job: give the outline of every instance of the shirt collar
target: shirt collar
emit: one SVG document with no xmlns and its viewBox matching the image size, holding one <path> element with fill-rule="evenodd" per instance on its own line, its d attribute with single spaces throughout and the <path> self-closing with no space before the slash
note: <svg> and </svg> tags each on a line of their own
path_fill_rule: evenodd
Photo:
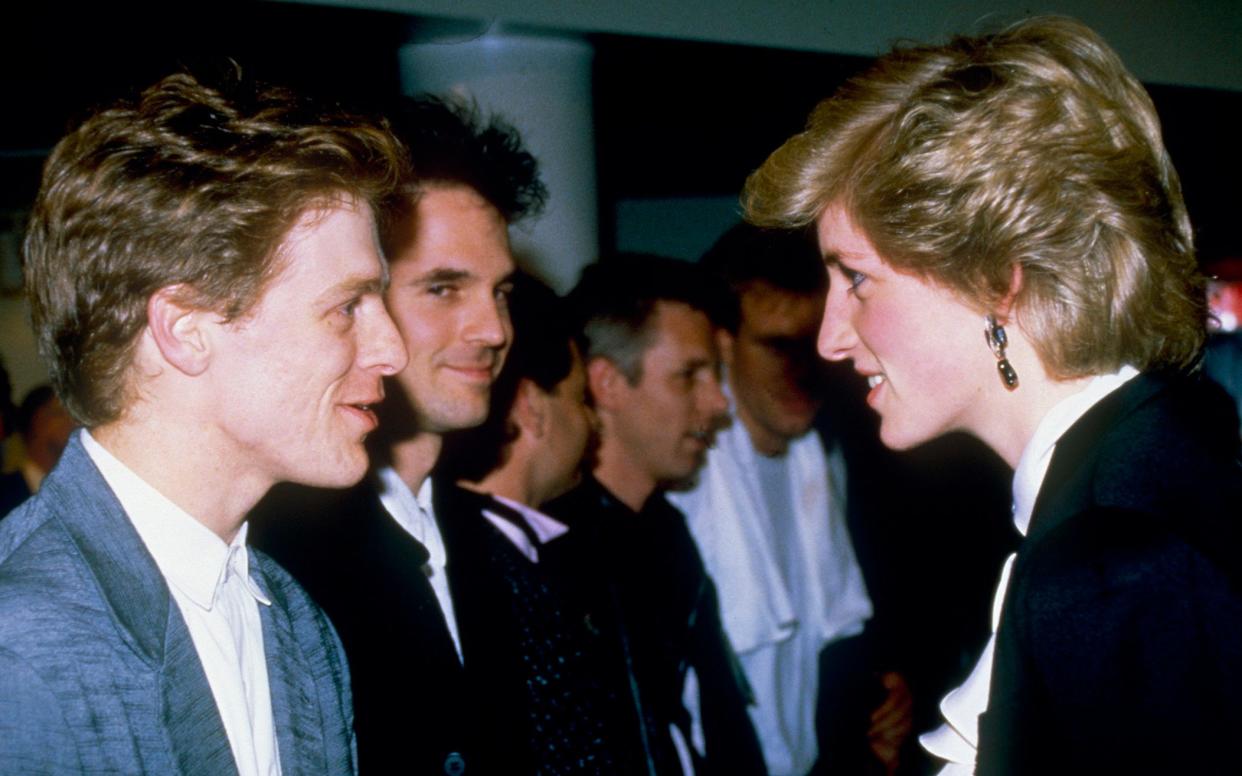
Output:
<svg viewBox="0 0 1242 776">
<path fill-rule="evenodd" d="M 249 524 L 243 523 L 232 542 L 227 544 L 217 535 L 146 482 L 93 438 L 85 429 L 81 435 L 84 448 L 112 490 L 167 582 L 204 610 L 212 610 L 221 585 L 233 575 L 238 577 L 249 594 L 265 606 L 271 603 L 250 579 L 248 551 L 245 544 Z"/>
<path fill-rule="evenodd" d="M 491 494 L 492 498 L 518 513 L 528 524 L 542 545 L 567 533 L 569 529 L 565 524 L 531 507 L 511 499 L 499 495 Z"/>
<path fill-rule="evenodd" d="M 381 467 L 376 473 L 379 489 L 379 497 L 385 509 L 398 524 L 427 550 L 430 564 L 437 568 L 443 568 L 447 562 L 446 551 L 435 519 L 432 478 L 426 476 L 416 493 L 406 484 L 392 467 Z"/>
<path fill-rule="evenodd" d="M 1026 535 L 1037 497 L 1057 442 L 1064 433 L 1095 404 L 1139 373 L 1134 367 L 1126 365 L 1114 373 L 1097 376 L 1082 390 L 1060 401 L 1044 416 L 1024 450 L 1015 469 L 1013 489 L 1013 514 L 1014 524 L 1022 535 Z"/>
</svg>

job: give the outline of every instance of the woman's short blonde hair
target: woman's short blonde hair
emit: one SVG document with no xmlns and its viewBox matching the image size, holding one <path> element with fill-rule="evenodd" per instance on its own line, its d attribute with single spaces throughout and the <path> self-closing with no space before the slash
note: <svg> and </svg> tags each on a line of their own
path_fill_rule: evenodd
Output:
<svg viewBox="0 0 1242 776">
<path fill-rule="evenodd" d="M 1023 281 L 1013 300 L 1014 313 L 1051 375 L 1068 378 L 1111 372 L 1128 363 L 1142 369 L 1192 366 L 1205 339 L 1206 302 L 1178 177 L 1163 145 L 1158 118 L 1147 93 L 1098 34 L 1066 18 L 1036 18 L 989 36 L 955 39 L 945 46 L 897 48 L 815 108 L 804 131 L 784 143 L 747 182 L 744 199 L 748 219 L 764 226 L 801 227 L 811 224 L 831 205 L 843 206 L 889 264 L 945 285 L 982 310 L 995 310 L 1010 294 L 1016 266 Z"/>
</svg>

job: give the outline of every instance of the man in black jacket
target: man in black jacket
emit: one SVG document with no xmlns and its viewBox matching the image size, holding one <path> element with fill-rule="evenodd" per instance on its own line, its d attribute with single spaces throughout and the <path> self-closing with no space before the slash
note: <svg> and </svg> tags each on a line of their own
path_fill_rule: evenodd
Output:
<svg viewBox="0 0 1242 776">
<path fill-rule="evenodd" d="M 457 578 L 470 563 L 455 557 L 452 531 L 429 479 L 446 432 L 478 425 L 487 417 L 491 385 L 500 372 L 513 335 L 506 305 L 514 271 L 507 226 L 539 208 L 545 195 L 532 157 L 522 149 L 515 131 L 495 121 L 484 124 L 465 109 L 426 98 L 403 102 L 390 116 L 397 134 L 409 148 L 414 173 L 403 191 L 408 212 L 388 225 L 383 236 L 392 276 L 385 299 L 411 357 L 379 409 L 382 432 L 370 437 L 377 466 L 362 484 L 346 492 L 287 490 L 273 494 L 260 508 L 252 536 L 256 545 L 272 554 L 300 581 L 331 617 L 342 638 L 352 670 L 360 768 L 363 773 L 531 774 L 529 737 L 489 712 L 493 687 L 477 678 L 468 634 L 459 624 L 475 616 L 459 600 Z M 264 518 L 281 514 L 300 514 L 305 522 Z"/>
<path fill-rule="evenodd" d="M 578 593 L 579 614 L 611 656 L 614 669 L 627 693 L 625 715 L 642 743 L 645 758 L 640 771 L 653 774 L 764 773 L 762 755 L 746 709 L 748 690 L 721 625 L 715 589 L 686 527 L 684 516 L 665 500 L 662 489 L 694 476 L 728 407 L 720 388 L 719 361 L 712 318 L 719 298 L 694 265 L 648 256 L 622 256 L 589 268 L 570 298 L 585 322 L 588 385 L 601 426 L 600 445 L 592 476 L 548 509 L 571 527 L 567 535 L 548 546 L 550 563 L 573 583 L 566 587 Z M 697 693 L 702 715 L 692 719 L 681 699 L 686 692 Z"/>
</svg>

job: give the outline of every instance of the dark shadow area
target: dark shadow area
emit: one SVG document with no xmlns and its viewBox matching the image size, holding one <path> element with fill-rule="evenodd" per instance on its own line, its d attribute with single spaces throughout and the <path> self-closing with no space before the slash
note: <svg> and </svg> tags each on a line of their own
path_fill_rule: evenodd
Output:
<svg viewBox="0 0 1242 776">
<path fill-rule="evenodd" d="M 414 20 L 401 14 L 290 4 L 231 1 L 181 4 L 175 19 L 158 9 L 115 6 L 44 11 L 6 11 L 0 29 L 0 82 L 8 119 L 0 124 L 0 209 L 22 209 L 33 199 L 43 158 L 65 129 L 96 106 L 136 90 L 177 69 L 225 68 L 231 59 L 258 78 L 365 105 L 400 91 L 396 51 L 407 38 Z M 611 35 L 590 36 L 595 48 L 595 105 L 603 244 L 609 248 L 613 231 L 609 223 L 616 200 L 659 197 L 736 195 L 746 177 L 782 140 L 800 129 L 814 104 L 867 64 L 865 58 L 730 45 Z M 1233 215 L 1242 209 L 1242 152 L 1235 138 L 1242 119 L 1242 93 L 1155 85 L 1150 89 L 1164 122 L 1168 147 L 1180 172 L 1204 262 L 1242 253 L 1242 238 L 1233 227 Z"/>
</svg>

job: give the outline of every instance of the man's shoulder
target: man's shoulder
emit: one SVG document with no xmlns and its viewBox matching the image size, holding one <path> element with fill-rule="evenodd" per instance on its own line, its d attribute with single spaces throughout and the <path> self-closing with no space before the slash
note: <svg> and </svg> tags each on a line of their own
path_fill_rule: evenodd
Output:
<svg viewBox="0 0 1242 776">
<path fill-rule="evenodd" d="M 574 488 L 540 507 L 542 511 L 575 529 L 581 524 L 594 524 L 597 517 L 633 513 L 626 507 L 594 477 L 587 475 Z"/>
<path fill-rule="evenodd" d="M 492 501 L 490 496 L 467 489 L 450 481 L 434 479 L 432 491 L 432 511 L 443 531 L 456 521 L 460 522 L 459 518 L 482 517 L 482 512 Z"/>
<path fill-rule="evenodd" d="M 0 570 L 11 554 L 31 551 L 23 549 L 35 534 L 43 532 L 42 542 L 55 538 L 67 540 L 67 536 L 54 525 L 49 525 L 53 513 L 44 507 L 41 497 L 37 496 L 28 500 L 8 514 L 6 518 L 0 522 Z"/>
<path fill-rule="evenodd" d="M 87 565 L 80 548 L 52 510 L 45 508 L 43 496 L 36 496 L 11 513 L 0 525 L 0 607 L 18 600 L 25 600 L 33 596 L 47 603 L 39 608 L 53 608 L 56 603 L 65 599 L 82 597 L 94 591 Z M 8 618 L 0 616 L 0 623 L 6 622 Z"/>
<path fill-rule="evenodd" d="M 111 660 L 119 652 L 130 653 L 114 615 L 100 588 L 101 583 L 82 549 L 50 511 L 40 508 L 37 496 L 0 523 L 0 649 L 11 659 L 24 661 L 27 667 L 41 672 L 83 674 Z"/>
<path fill-rule="evenodd" d="M 319 567 L 327 556 L 348 556 L 351 547 L 360 542 L 365 532 L 374 526 L 375 518 L 383 512 L 377 489 L 368 479 L 348 489 L 329 489 L 282 483 L 272 488 L 249 513 L 249 544 L 259 549 L 300 578 L 299 568 L 304 562 Z"/>
</svg>

